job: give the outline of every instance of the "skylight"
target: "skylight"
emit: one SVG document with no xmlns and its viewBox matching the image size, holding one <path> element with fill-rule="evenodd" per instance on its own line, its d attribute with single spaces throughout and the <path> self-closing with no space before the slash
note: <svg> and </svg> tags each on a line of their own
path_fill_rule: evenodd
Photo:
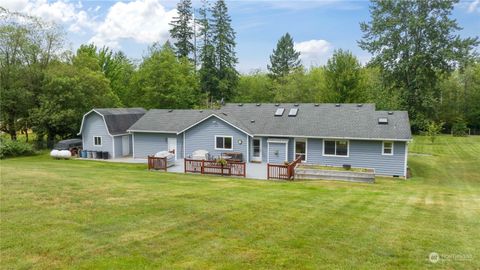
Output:
<svg viewBox="0 0 480 270">
<path fill-rule="evenodd" d="M 295 117 L 296 116 L 298 112 L 298 108 L 291 108 L 289 112 L 288 116 L 293 117 Z"/>
<path fill-rule="evenodd" d="M 282 116 L 284 112 L 285 109 L 283 108 L 277 108 L 275 114 L 275 116 Z"/>
<path fill-rule="evenodd" d="M 384 117 L 380 117 L 379 119 L 378 117 L 378 124 L 380 124 L 387 125 L 388 123 L 388 118 Z"/>
</svg>

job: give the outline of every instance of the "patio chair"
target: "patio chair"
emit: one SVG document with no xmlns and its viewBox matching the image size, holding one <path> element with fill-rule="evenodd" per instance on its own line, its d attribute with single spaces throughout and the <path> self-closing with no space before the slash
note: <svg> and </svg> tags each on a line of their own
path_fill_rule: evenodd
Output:
<svg viewBox="0 0 480 270">
<path fill-rule="evenodd" d="M 197 150 L 192 153 L 192 158 L 195 160 L 208 160 L 209 156 L 209 152 L 205 150 Z"/>
</svg>

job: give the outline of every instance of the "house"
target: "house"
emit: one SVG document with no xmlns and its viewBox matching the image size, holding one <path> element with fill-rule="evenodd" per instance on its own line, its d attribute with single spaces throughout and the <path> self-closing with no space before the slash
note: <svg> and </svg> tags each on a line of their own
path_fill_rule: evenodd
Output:
<svg viewBox="0 0 480 270">
<path fill-rule="evenodd" d="M 132 154 L 132 135 L 127 132 L 127 129 L 141 118 L 146 112 L 143 108 L 109 108 L 107 109 L 94 109 L 86 113 L 83 117 L 80 130 L 81 131 L 77 134 L 82 136 L 83 149 L 86 150 L 108 152 L 110 158 L 116 158 L 124 156 L 128 156 Z"/>
<path fill-rule="evenodd" d="M 167 150 L 175 153 L 176 159 L 190 157 L 195 150 L 205 150 L 214 157 L 227 153 L 241 153 L 245 162 L 264 163 L 281 163 L 293 161 L 299 155 L 305 163 L 339 166 L 348 164 L 353 167 L 374 168 L 377 175 L 406 176 L 407 167 L 408 143 L 412 138 L 408 115 L 406 111 L 377 111 L 374 104 L 314 104 L 310 103 L 294 104 L 252 104 L 230 103 L 214 110 L 196 110 L 154 109 L 147 112 L 126 130 L 132 139 L 132 156 L 136 159 L 144 159 L 157 152 Z M 93 138 L 94 133 L 88 133 L 88 138 Z"/>
</svg>

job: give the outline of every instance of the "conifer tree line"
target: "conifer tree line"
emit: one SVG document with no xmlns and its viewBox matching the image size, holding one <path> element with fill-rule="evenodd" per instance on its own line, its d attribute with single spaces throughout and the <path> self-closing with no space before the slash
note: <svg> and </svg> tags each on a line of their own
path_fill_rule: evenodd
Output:
<svg viewBox="0 0 480 270">
<path fill-rule="evenodd" d="M 480 132 L 480 61 L 477 54 L 478 38 L 461 38 L 457 33 L 461 28 L 451 16 L 456 0 L 406 1 L 372 1 L 369 22 L 359 24 L 364 36 L 358 42 L 359 47 L 372 54 L 372 60 L 363 65 L 352 52 L 338 48 L 322 66 L 302 66 L 300 51 L 295 50 L 294 33 L 286 33 L 280 37 L 267 60 L 265 70 L 242 74 L 237 71 L 236 36 L 226 2 L 222 0 L 213 1 L 203 0 L 194 8 L 191 0 L 179 0 L 177 7 L 178 14 L 170 23 L 170 40 L 164 43 L 155 43 L 148 48 L 140 62 L 136 63 L 122 52 L 89 44 L 82 45 L 74 52 L 67 50 L 64 31 L 56 25 L 22 14 L 16 13 L 0 8 L 0 130 L 15 139 L 18 132 L 33 130 L 37 136 L 50 142 L 62 138 L 75 137 L 84 113 L 95 107 L 142 107 L 146 109 L 157 108 L 211 108 L 222 100 L 232 102 L 282 102 L 375 103 L 377 109 L 409 111 L 413 132 L 419 132 L 432 123 L 443 123 L 444 132 L 454 131 L 463 134 L 469 129 Z"/>
</svg>

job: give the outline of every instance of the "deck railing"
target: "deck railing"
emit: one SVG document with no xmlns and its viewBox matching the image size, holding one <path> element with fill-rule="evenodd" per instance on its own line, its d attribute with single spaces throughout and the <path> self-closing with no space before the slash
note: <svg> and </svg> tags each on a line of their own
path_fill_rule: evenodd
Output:
<svg viewBox="0 0 480 270">
<path fill-rule="evenodd" d="M 162 170 L 167 171 L 167 158 L 163 157 L 160 157 L 148 156 L 148 170 Z"/>
<path fill-rule="evenodd" d="M 246 162 L 230 162 L 230 161 L 225 164 L 214 161 L 202 160 L 188 159 L 184 158 L 184 172 L 207 174 L 219 175 L 226 176 L 239 176 L 246 177 Z"/>
<path fill-rule="evenodd" d="M 301 162 L 302 158 L 301 156 L 300 156 L 290 163 L 286 164 L 272 164 L 268 163 L 267 166 L 267 179 L 274 179 L 293 180 L 294 178 L 294 171 L 297 164 Z"/>
</svg>

